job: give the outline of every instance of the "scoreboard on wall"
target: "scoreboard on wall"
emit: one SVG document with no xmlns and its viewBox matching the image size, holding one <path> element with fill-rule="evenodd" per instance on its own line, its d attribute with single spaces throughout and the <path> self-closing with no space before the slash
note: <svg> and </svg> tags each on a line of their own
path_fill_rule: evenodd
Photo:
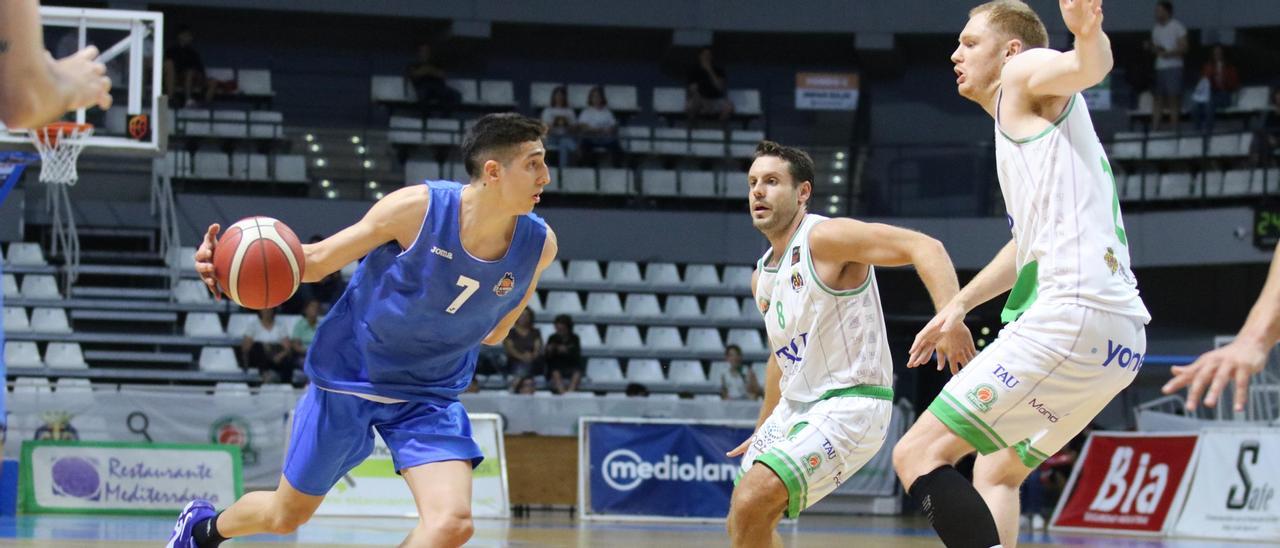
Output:
<svg viewBox="0 0 1280 548">
<path fill-rule="evenodd" d="M 1257 205 L 1254 209 L 1253 240 L 1256 247 L 1269 250 L 1275 248 L 1280 237 L 1280 203 L 1270 202 L 1263 205 Z"/>
</svg>

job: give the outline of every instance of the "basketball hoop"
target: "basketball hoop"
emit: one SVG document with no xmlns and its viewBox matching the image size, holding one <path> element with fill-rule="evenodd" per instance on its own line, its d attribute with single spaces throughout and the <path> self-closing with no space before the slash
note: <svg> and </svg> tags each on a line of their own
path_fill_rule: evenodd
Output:
<svg viewBox="0 0 1280 548">
<path fill-rule="evenodd" d="M 78 180 L 76 162 L 85 145 L 85 139 L 93 134 L 94 126 L 86 123 L 64 122 L 55 122 L 40 128 L 29 131 L 33 142 L 40 155 L 42 161 L 39 181 L 46 183 L 73 186 Z"/>
</svg>

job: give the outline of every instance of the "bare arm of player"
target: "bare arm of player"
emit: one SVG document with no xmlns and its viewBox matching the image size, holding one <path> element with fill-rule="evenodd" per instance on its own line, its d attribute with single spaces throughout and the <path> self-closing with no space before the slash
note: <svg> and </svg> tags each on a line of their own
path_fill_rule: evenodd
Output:
<svg viewBox="0 0 1280 548">
<path fill-rule="evenodd" d="M 94 60 L 98 55 L 98 50 L 92 46 L 56 62 L 43 47 L 38 1 L 34 0 L 7 0 L 0 3 L 0 121 L 11 128 L 35 128 L 54 120 L 66 112 L 95 105 L 105 109 L 111 105 L 110 80 L 105 75 L 105 65 Z"/>
<path fill-rule="evenodd" d="M 1065 24 L 1075 37 L 1074 47 L 1071 51 L 1060 52 L 1046 48 L 1038 48 L 1024 52 L 1011 58 L 1002 70 L 1001 81 L 1012 89 L 1025 92 L 1032 97 L 1069 97 L 1102 81 L 1113 67 L 1114 61 L 1109 38 L 1101 27 L 1103 19 L 1102 0 L 1059 0 L 1060 8 Z"/>
<path fill-rule="evenodd" d="M 809 237 L 810 250 L 818 273 L 829 287 L 851 288 L 849 279 L 840 280 L 852 265 L 895 266 L 913 265 L 933 300 L 935 310 L 942 310 L 959 292 L 958 280 L 953 265 L 943 245 L 935 239 L 919 232 L 884 224 L 862 222 L 851 219 L 831 219 L 814 226 Z M 969 361 L 976 353 L 971 335 L 964 324 L 962 314 L 958 321 L 946 324 L 927 343 L 928 351 L 922 359 L 926 361 L 936 352 L 940 369 L 949 364 L 953 371 Z M 859 269 L 857 283 L 865 281 L 867 275 L 865 269 Z"/>
<path fill-rule="evenodd" d="M 486 345 L 497 345 L 502 343 L 508 335 L 510 330 L 517 320 L 535 291 L 539 280 L 542 273 L 555 258 L 558 252 L 558 242 L 553 230 L 548 225 L 543 251 L 533 279 L 521 302 L 504 317 L 482 342 Z"/>
<path fill-rule="evenodd" d="M 1280 341 L 1280 249 L 1278 247 L 1271 264 L 1269 274 L 1259 298 L 1252 308 L 1242 329 L 1231 343 L 1203 355 L 1189 366 L 1175 366 L 1170 369 L 1174 377 L 1161 389 L 1167 394 L 1175 392 L 1190 384 L 1186 404 L 1187 410 L 1195 410 L 1203 394 L 1205 407 L 1215 407 L 1222 392 L 1228 383 L 1235 382 L 1234 409 L 1237 413 L 1243 411 L 1248 397 L 1248 385 L 1251 376 L 1263 370 L 1269 349 Z"/>
<path fill-rule="evenodd" d="M 754 431 L 758 429 L 772 413 L 780 400 L 780 382 L 782 374 L 775 355 L 771 353 L 766 366 L 766 375 L 763 400 Z M 754 436 L 754 434 L 732 450 L 725 454 L 730 457 L 734 457 L 742 455 L 750 445 Z M 753 271 L 751 285 L 754 299 L 754 293 L 758 280 L 758 270 Z"/>
<path fill-rule="evenodd" d="M 917 335 L 909 352 L 910 356 L 906 366 L 912 368 L 927 363 L 933 350 L 931 341 L 935 340 L 950 326 L 963 324 L 964 316 L 975 307 L 1010 290 L 1016 281 L 1016 244 L 1011 239 L 984 268 L 944 307 L 935 316 Z M 957 372 L 953 367 L 952 374 Z"/>
</svg>

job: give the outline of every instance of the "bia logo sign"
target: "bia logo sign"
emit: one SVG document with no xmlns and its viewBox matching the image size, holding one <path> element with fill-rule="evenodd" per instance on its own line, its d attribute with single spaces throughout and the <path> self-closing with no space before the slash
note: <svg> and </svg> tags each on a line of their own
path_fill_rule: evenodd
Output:
<svg viewBox="0 0 1280 548">
<path fill-rule="evenodd" d="M 1114 452 L 1108 470 L 1100 488 L 1089 506 L 1089 510 L 1097 512 L 1109 512 L 1149 514 L 1154 513 L 1168 484 L 1169 474 L 1169 465 L 1161 463 L 1151 466 L 1151 454 L 1144 452 L 1137 458 L 1137 466 L 1132 473 L 1135 450 L 1128 446 L 1119 446 Z"/>
<path fill-rule="evenodd" d="M 1237 457 L 1237 470 L 1239 477 L 1239 483 L 1233 484 L 1228 492 L 1226 503 L 1227 509 L 1232 510 L 1269 511 L 1271 502 L 1275 495 L 1275 491 L 1269 482 L 1255 485 L 1253 474 L 1249 471 L 1257 466 L 1260 450 L 1260 443 L 1256 440 L 1248 440 L 1241 443 Z"/>
</svg>

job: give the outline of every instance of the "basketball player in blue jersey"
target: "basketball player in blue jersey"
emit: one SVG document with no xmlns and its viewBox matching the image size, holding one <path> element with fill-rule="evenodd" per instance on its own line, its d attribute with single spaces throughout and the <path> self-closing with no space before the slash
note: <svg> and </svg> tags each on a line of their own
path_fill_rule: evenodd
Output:
<svg viewBox="0 0 1280 548">
<path fill-rule="evenodd" d="M 467 415 L 457 398 L 472 381 L 480 343 L 494 345 L 503 341 L 536 287 L 539 276 L 558 252 L 554 232 L 532 211 L 549 179 L 542 141 L 545 125 L 515 113 L 481 117 L 463 139 L 462 150 L 471 183 L 433 182 L 397 190 L 375 204 L 361 221 L 320 242 L 304 246 L 306 282 L 317 281 L 364 256 L 348 287 L 319 326 L 304 365 L 312 384 L 297 405 L 291 438 L 278 489 L 247 494 L 219 513 L 206 501 L 193 501 L 183 510 L 167 546 L 171 548 L 214 548 L 227 539 L 260 533 L 290 534 L 311 517 L 331 487 L 373 451 L 372 427 L 377 428 L 414 497 L 420 520 L 401 547 L 460 546 L 472 536 L 471 507 L 472 470 L 484 457 L 472 437 Z M 196 254 L 197 270 L 217 295 L 211 260 L 219 226 L 214 224 Z"/>
</svg>

